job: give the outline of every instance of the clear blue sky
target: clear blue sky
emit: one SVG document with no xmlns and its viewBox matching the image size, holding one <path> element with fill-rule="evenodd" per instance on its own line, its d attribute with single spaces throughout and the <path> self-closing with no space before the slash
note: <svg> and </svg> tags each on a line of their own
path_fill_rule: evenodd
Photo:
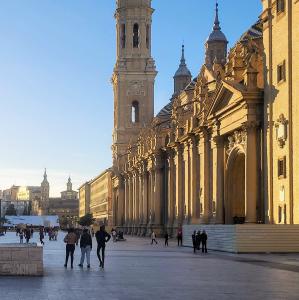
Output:
<svg viewBox="0 0 299 300">
<path fill-rule="evenodd" d="M 42 179 L 43 169 L 47 166 L 52 195 L 57 195 L 64 188 L 69 174 L 73 177 L 74 189 L 111 165 L 111 149 L 113 118 L 113 98 L 110 80 L 115 61 L 115 21 L 113 17 L 115 6 L 115 0 L 0 0 L 0 101 L 1 119 L 0 136 L 0 189 L 7 188 L 12 184 L 23 185 L 39 185 Z M 187 65 L 195 77 L 203 61 L 204 43 L 211 30 L 214 18 L 215 0 L 152 0 L 155 11 L 153 19 L 153 53 L 159 73 L 157 77 L 155 91 L 155 108 L 156 112 L 167 103 L 173 88 L 172 77 L 178 66 L 182 41 L 185 41 Z M 232 46 L 246 29 L 257 20 L 262 8 L 260 0 L 219 0 L 221 27 Z"/>
</svg>

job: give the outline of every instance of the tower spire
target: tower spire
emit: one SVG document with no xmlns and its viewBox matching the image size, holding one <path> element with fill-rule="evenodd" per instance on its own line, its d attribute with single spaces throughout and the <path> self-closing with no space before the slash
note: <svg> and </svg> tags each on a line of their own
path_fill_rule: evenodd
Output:
<svg viewBox="0 0 299 300">
<path fill-rule="evenodd" d="M 219 19 L 219 5 L 217 0 L 216 1 L 216 11 L 214 23 L 213 30 L 221 30 Z"/>
<path fill-rule="evenodd" d="M 185 55 L 185 51 L 184 47 L 185 47 L 183 43 L 182 45 L 182 54 L 180 64 L 180 66 L 186 66 Z"/>
<path fill-rule="evenodd" d="M 191 73 L 186 64 L 185 55 L 185 47 L 183 43 L 182 45 L 182 50 L 180 63 L 179 67 L 174 76 L 174 93 L 177 93 L 185 88 L 190 82 L 192 78 L 192 77 Z"/>
</svg>

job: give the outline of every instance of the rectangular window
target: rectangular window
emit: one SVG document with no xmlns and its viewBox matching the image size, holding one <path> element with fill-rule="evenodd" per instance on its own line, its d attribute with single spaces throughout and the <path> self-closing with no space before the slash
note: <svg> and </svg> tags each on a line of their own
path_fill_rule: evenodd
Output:
<svg viewBox="0 0 299 300">
<path fill-rule="evenodd" d="M 286 156 L 283 157 L 278 159 L 278 177 L 279 179 L 286 178 Z"/>
<path fill-rule="evenodd" d="M 148 24 L 146 27 L 146 46 L 148 50 L 150 47 L 150 27 Z"/>
<path fill-rule="evenodd" d="M 124 24 L 122 24 L 121 29 L 121 42 L 122 48 L 125 48 L 126 46 L 126 25 Z"/>
<path fill-rule="evenodd" d="M 281 13 L 285 11 L 285 0 L 277 0 L 276 6 L 277 14 Z"/>
<path fill-rule="evenodd" d="M 277 66 L 277 82 L 279 83 L 286 80 L 286 64 L 284 60 L 282 63 Z"/>
</svg>

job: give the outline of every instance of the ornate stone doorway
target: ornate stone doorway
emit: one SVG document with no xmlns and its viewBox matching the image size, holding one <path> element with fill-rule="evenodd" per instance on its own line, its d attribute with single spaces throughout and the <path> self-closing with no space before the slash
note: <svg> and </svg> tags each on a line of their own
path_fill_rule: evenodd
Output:
<svg viewBox="0 0 299 300">
<path fill-rule="evenodd" d="M 230 153 L 227 161 L 226 172 L 226 187 L 224 212 L 225 220 L 225 224 L 243 223 L 245 220 L 245 154 L 243 148 L 240 146 L 234 148 Z"/>
</svg>

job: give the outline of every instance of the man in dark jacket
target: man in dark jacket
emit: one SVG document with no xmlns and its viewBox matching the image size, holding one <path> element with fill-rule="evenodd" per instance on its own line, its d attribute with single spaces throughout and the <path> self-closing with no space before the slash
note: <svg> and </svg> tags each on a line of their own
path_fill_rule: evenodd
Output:
<svg viewBox="0 0 299 300">
<path fill-rule="evenodd" d="M 100 267 L 103 268 L 104 268 L 105 252 L 105 248 L 106 244 L 110 239 L 111 237 L 112 236 L 105 231 L 105 227 L 103 224 L 100 228 L 100 230 L 96 232 L 95 237 L 96 235 L 97 245 L 97 255 L 100 262 Z M 100 253 L 100 252 L 102 252 L 102 258 Z"/>
<path fill-rule="evenodd" d="M 193 252 L 196 253 L 197 245 L 197 238 L 196 231 L 195 229 L 192 235 L 192 240 L 193 248 Z"/>
<path fill-rule="evenodd" d="M 201 238 L 201 232 L 199 231 L 197 231 L 196 238 L 197 250 L 200 250 Z"/>
<path fill-rule="evenodd" d="M 205 253 L 203 252 L 207 253 L 207 240 L 208 238 L 206 233 L 204 229 L 201 235 L 202 249 L 202 253 Z"/>
<path fill-rule="evenodd" d="M 81 258 L 80 262 L 79 267 L 83 267 L 84 261 L 86 255 L 87 263 L 87 268 L 90 268 L 90 253 L 92 249 L 92 240 L 91 236 L 88 231 L 88 229 L 84 229 L 80 241 L 81 254 Z"/>
</svg>

